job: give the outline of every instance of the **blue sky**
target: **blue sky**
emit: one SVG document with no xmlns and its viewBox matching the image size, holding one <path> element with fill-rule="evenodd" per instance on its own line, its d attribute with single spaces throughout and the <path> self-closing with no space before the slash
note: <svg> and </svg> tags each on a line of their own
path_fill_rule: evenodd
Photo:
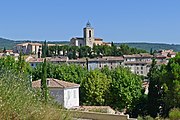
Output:
<svg viewBox="0 0 180 120">
<path fill-rule="evenodd" d="M 138 42 L 167 43 L 180 44 L 180 0 L 0 0 L 0 37 L 3 37 L 16 40 L 26 39 L 31 40 L 68 40 L 72 37 L 78 36 L 82 36 L 82 29 L 85 25 L 88 20 L 92 23 L 91 24 L 95 29 L 95 36 L 100 37 L 104 39 L 104 41 L 125 42 Z"/>
</svg>

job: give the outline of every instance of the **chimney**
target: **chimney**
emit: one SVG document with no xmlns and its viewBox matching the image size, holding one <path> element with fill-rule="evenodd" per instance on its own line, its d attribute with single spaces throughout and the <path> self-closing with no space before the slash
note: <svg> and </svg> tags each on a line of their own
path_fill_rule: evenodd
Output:
<svg viewBox="0 0 180 120">
<path fill-rule="evenodd" d="M 47 78 L 47 86 L 49 86 L 50 82 L 49 78 L 48 80 Z"/>
</svg>

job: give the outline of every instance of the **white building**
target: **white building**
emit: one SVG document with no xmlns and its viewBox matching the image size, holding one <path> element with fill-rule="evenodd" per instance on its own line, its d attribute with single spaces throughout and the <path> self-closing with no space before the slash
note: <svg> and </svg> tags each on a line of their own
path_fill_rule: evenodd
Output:
<svg viewBox="0 0 180 120">
<path fill-rule="evenodd" d="M 24 54 L 38 54 L 38 52 L 41 52 L 42 46 L 42 44 L 38 43 L 20 43 L 22 44 L 18 44 L 15 46 L 13 51 L 16 53 L 18 53 L 22 52 Z"/>
<path fill-rule="evenodd" d="M 50 94 L 53 98 L 54 96 L 55 101 L 56 101 L 61 104 L 66 108 L 69 109 L 69 108 L 78 107 L 79 105 L 79 89 L 80 85 L 78 84 L 73 83 L 60 80 L 59 80 L 52 78 L 47 78 L 47 85 L 50 92 Z M 38 81 L 33 81 L 32 83 L 32 87 L 36 88 L 40 88 L 41 86 L 41 80 L 36 80 Z"/>
</svg>

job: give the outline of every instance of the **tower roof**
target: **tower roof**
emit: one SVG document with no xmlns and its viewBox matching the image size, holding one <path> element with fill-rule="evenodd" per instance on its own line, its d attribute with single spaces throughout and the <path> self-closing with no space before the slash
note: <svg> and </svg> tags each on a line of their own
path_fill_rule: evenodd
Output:
<svg viewBox="0 0 180 120">
<path fill-rule="evenodd" d="M 88 21 L 86 25 L 86 27 L 91 27 L 91 25 L 89 21 Z"/>
</svg>

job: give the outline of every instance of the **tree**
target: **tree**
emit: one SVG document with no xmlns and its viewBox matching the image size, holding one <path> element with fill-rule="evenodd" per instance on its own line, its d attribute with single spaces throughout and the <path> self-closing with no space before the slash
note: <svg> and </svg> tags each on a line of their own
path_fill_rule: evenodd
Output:
<svg viewBox="0 0 180 120">
<path fill-rule="evenodd" d="M 51 77 L 58 79 L 66 81 L 73 82 L 79 84 L 81 83 L 82 79 L 84 79 L 86 76 L 87 72 L 86 68 L 84 68 L 78 65 L 72 64 L 66 65 L 68 64 L 59 64 L 47 63 L 47 77 L 49 78 L 53 78 Z M 32 76 L 34 80 L 41 79 L 42 69 L 43 64 L 39 64 L 38 66 L 34 68 L 32 74 L 34 76 Z"/>
<path fill-rule="evenodd" d="M 4 46 L 3 53 L 7 52 L 6 51 L 6 48 Z"/>
<path fill-rule="evenodd" d="M 148 74 L 149 84 L 148 102 L 148 111 L 150 115 L 151 116 L 155 118 L 159 112 L 159 107 L 161 106 L 162 100 L 161 102 L 161 97 L 162 97 L 160 93 L 161 87 L 160 75 L 161 73 L 157 65 L 156 66 L 156 62 L 154 58 L 152 61 L 151 67 Z"/>
<path fill-rule="evenodd" d="M 151 47 L 150 52 L 150 54 L 153 55 L 153 49 Z"/>
<path fill-rule="evenodd" d="M 165 116 L 167 116 L 170 109 L 173 108 L 180 108 L 180 53 L 177 53 L 176 57 L 169 60 L 169 61 L 166 67 L 165 68 L 166 72 L 164 72 L 163 79 L 163 86 L 162 86 L 164 90 L 164 96 L 163 100 L 165 103 Z"/>
<path fill-rule="evenodd" d="M 78 53 L 79 51 L 79 58 L 88 57 L 90 54 L 91 56 L 91 48 L 88 46 L 82 46 L 80 47 Z"/>
<path fill-rule="evenodd" d="M 92 70 L 88 73 L 87 78 L 88 79 L 84 79 L 81 84 L 81 90 L 80 88 L 81 94 L 80 93 L 82 102 L 86 105 L 105 105 L 106 92 L 107 92 L 109 88 L 109 84 L 111 80 L 107 78 L 107 76 L 99 71 L 100 70 L 93 70 L 92 72 Z"/>
<path fill-rule="evenodd" d="M 78 46 L 72 46 L 69 48 L 69 52 L 68 55 L 69 59 L 77 59 L 77 55 L 76 55 L 78 51 L 79 47 L 78 49 Z"/>
<path fill-rule="evenodd" d="M 131 109 L 133 106 L 133 101 L 140 98 L 141 94 L 142 86 L 142 81 L 140 77 L 130 72 L 130 70 L 126 68 L 120 67 L 118 67 L 112 70 L 112 76 L 111 74 L 112 79 L 112 83 L 110 85 L 110 92 L 109 97 L 106 104 L 111 106 L 116 109 L 120 110 L 125 108 L 126 109 Z"/>
<path fill-rule="evenodd" d="M 1 58 L 0 59 L 0 70 L 3 69 L 10 70 L 14 70 L 14 71 L 26 74 L 31 74 L 32 70 L 32 69 L 29 64 L 29 63 L 26 62 L 23 57 L 21 53 L 20 56 L 19 55 L 17 62 L 14 57 L 8 56 Z"/>
<path fill-rule="evenodd" d="M 18 72 L 21 72 L 25 74 L 31 74 L 32 70 L 29 64 L 29 63 L 26 62 L 22 54 L 22 52 L 20 52 L 18 59 L 18 61 L 16 61 L 17 65 L 17 68 L 16 68 Z"/>
<path fill-rule="evenodd" d="M 46 40 L 45 40 L 43 45 L 42 46 L 42 58 L 44 58 L 49 55 L 49 52 Z"/>
<path fill-rule="evenodd" d="M 42 98 L 44 102 L 47 102 L 48 98 L 48 94 L 47 85 L 47 79 L 46 81 L 47 77 L 47 71 L 46 60 L 45 58 L 42 68 L 41 81 L 41 88 L 42 94 Z"/>
</svg>

